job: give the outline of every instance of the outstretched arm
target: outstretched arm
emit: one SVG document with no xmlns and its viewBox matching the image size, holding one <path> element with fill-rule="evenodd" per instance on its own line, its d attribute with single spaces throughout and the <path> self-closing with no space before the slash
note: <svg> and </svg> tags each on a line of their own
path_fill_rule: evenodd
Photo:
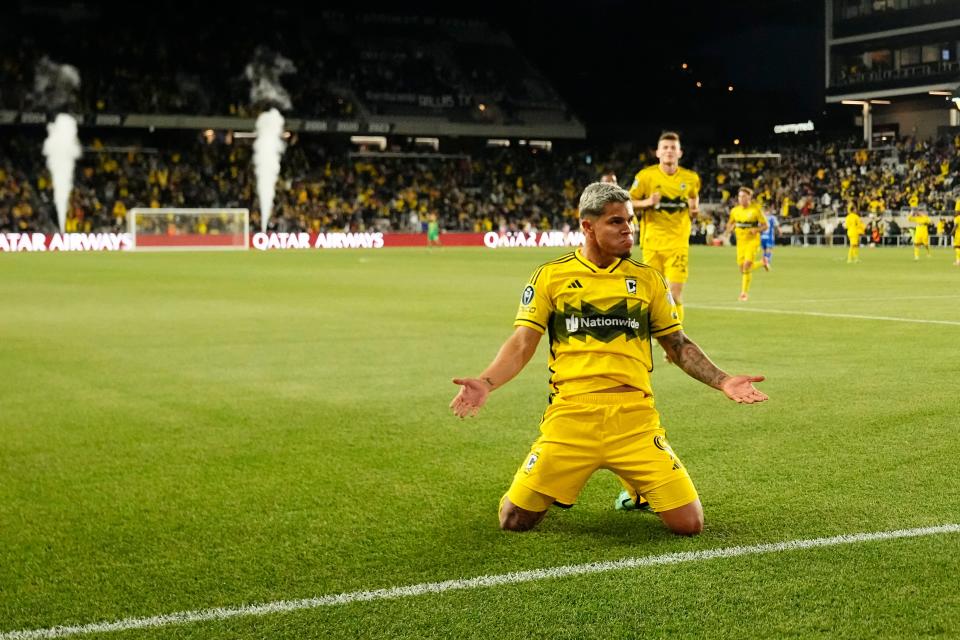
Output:
<svg viewBox="0 0 960 640">
<path fill-rule="evenodd" d="M 658 338 L 659 342 L 669 359 L 691 377 L 721 391 L 729 398 L 739 403 L 754 403 L 766 401 L 769 397 L 754 387 L 752 383 L 764 381 L 764 376 L 731 376 L 714 365 L 707 355 L 691 340 L 681 330 Z"/>
<path fill-rule="evenodd" d="M 454 378 L 453 382 L 460 386 L 460 390 L 450 404 L 454 414 L 461 418 L 476 415 L 485 402 L 491 391 L 502 386 L 515 377 L 529 361 L 535 352 L 542 334 L 528 327 L 519 326 L 505 342 L 490 365 L 476 378 Z"/>
</svg>

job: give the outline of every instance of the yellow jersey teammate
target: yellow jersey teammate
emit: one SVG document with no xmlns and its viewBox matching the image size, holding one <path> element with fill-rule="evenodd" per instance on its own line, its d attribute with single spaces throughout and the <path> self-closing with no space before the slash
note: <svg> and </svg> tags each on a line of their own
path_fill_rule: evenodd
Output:
<svg viewBox="0 0 960 640">
<path fill-rule="evenodd" d="M 755 265 L 756 254 L 760 247 L 761 233 L 767 229 L 769 225 L 760 207 L 752 203 L 753 190 L 744 186 L 738 190 L 738 204 L 731 209 L 725 233 L 726 236 L 734 229 L 736 234 L 737 263 L 741 276 L 741 292 L 739 296 L 739 301 L 747 301 L 753 272 L 760 265 Z M 769 268 L 765 261 L 762 266 Z"/>
<path fill-rule="evenodd" d="M 523 290 L 513 332 L 488 366 L 477 378 L 454 378 L 460 389 L 449 406 L 459 418 L 476 415 L 491 393 L 515 377 L 532 358 L 544 332 L 549 335 L 550 402 L 540 424 L 541 433 L 522 462 L 499 506 L 500 528 L 513 531 L 528 531 L 543 519 L 550 505 L 572 506 L 589 477 L 598 469 L 610 469 L 636 492 L 646 496 L 652 508 L 673 533 L 692 536 L 702 531 L 703 515 L 700 499 L 687 471 L 667 441 L 654 401 L 650 379 L 653 363 L 650 341 L 657 339 L 672 361 L 688 375 L 724 393 L 728 398 L 748 405 L 768 398 L 753 386 L 762 376 L 731 376 L 717 368 L 697 345 L 684 334 L 666 280 L 652 268 L 630 258 L 633 241 L 631 194 L 616 185 L 596 182 L 586 187 L 579 200 L 579 215 L 585 239 L 584 246 L 536 269 Z"/>
<path fill-rule="evenodd" d="M 643 262 L 660 272 L 668 280 L 681 322 L 683 319 L 683 289 L 688 277 L 689 242 L 692 218 L 696 218 L 699 213 L 699 195 L 701 184 L 699 176 L 694 172 L 679 166 L 682 151 L 679 134 L 667 131 L 660 135 L 656 152 L 659 163 L 645 168 L 638 172 L 629 191 L 633 207 L 638 210 L 642 231 L 641 245 Z"/>
<path fill-rule="evenodd" d="M 863 222 L 861 216 L 852 208 L 845 218 L 845 223 L 846 231 L 849 242 L 847 264 L 860 262 L 859 256 L 860 236 L 866 231 L 866 227 Z"/>
<path fill-rule="evenodd" d="M 960 214 L 957 214 L 953 220 L 954 226 L 953 244 L 955 251 L 955 259 L 954 266 L 960 266 Z"/>
<path fill-rule="evenodd" d="M 925 246 L 927 257 L 931 257 L 929 230 L 930 218 L 925 212 L 916 212 L 908 217 L 908 220 L 916 224 L 913 242 L 914 246 L 914 260 L 920 260 L 920 247 Z"/>
</svg>

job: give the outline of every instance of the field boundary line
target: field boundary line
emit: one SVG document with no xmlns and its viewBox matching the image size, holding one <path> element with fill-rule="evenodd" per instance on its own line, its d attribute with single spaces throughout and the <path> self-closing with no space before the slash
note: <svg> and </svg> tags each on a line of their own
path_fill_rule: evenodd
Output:
<svg viewBox="0 0 960 640">
<path fill-rule="evenodd" d="M 169 626 L 296 611 L 361 602 L 396 599 L 445 592 L 506 585 L 662 565 L 809 549 L 866 542 L 960 533 L 960 524 L 952 523 L 918 528 L 848 534 L 826 537 L 656 555 L 523 571 L 365 591 L 357 591 L 297 600 L 283 600 L 259 604 L 178 612 L 148 617 L 133 618 L 71 626 L 64 625 L 47 628 L 0 632 L 0 640 L 32 640 L 67 637 L 95 633 L 157 628 Z"/>
<path fill-rule="evenodd" d="M 687 304 L 685 308 L 703 310 L 713 310 L 786 315 L 792 315 L 863 320 L 882 321 L 960 326 L 960 321 L 919 319 L 888 316 L 878 316 L 857 314 L 835 313 L 772 309 L 742 306 L 724 306 Z"/>
</svg>

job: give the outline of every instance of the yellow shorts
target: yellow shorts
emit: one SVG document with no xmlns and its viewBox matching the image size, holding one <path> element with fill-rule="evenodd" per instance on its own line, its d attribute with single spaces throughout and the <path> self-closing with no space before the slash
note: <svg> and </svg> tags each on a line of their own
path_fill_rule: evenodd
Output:
<svg viewBox="0 0 960 640">
<path fill-rule="evenodd" d="M 758 239 L 742 241 L 738 239 L 736 247 L 737 251 L 737 255 L 736 259 L 739 266 L 747 262 L 755 262 L 757 252 L 760 246 L 759 237 L 756 238 Z"/>
<path fill-rule="evenodd" d="M 649 501 L 654 511 L 664 511 L 680 507 L 696 500 L 698 495 L 687 471 L 668 443 L 652 398 L 638 392 L 585 394 L 565 399 L 557 399 L 548 407 L 540 426 L 541 434 L 520 466 L 507 493 L 509 500 L 520 508 L 537 512 L 546 510 L 553 502 L 572 506 L 589 477 L 598 469 L 609 469 L 622 478 Z"/>
<path fill-rule="evenodd" d="M 848 233 L 848 238 L 850 246 L 855 248 L 860 246 L 860 235 L 849 235 Z"/>
<path fill-rule="evenodd" d="M 929 247 L 929 236 L 924 236 L 922 237 L 915 237 L 914 242 L 914 246 L 925 246 Z"/>
<path fill-rule="evenodd" d="M 688 262 L 689 248 L 664 251 L 643 250 L 643 262 L 658 271 L 669 281 L 675 283 L 685 283 L 688 279 Z"/>
</svg>

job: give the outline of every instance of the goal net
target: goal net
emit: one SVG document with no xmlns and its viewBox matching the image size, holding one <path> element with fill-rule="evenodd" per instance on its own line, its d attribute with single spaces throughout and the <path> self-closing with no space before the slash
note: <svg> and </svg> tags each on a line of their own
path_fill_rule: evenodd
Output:
<svg viewBox="0 0 960 640">
<path fill-rule="evenodd" d="M 184 250 L 246 250 L 249 244 L 249 209 L 232 208 L 134 208 L 128 211 L 128 230 L 132 240 L 132 249 L 156 251 L 165 250 L 179 251 Z"/>
</svg>

